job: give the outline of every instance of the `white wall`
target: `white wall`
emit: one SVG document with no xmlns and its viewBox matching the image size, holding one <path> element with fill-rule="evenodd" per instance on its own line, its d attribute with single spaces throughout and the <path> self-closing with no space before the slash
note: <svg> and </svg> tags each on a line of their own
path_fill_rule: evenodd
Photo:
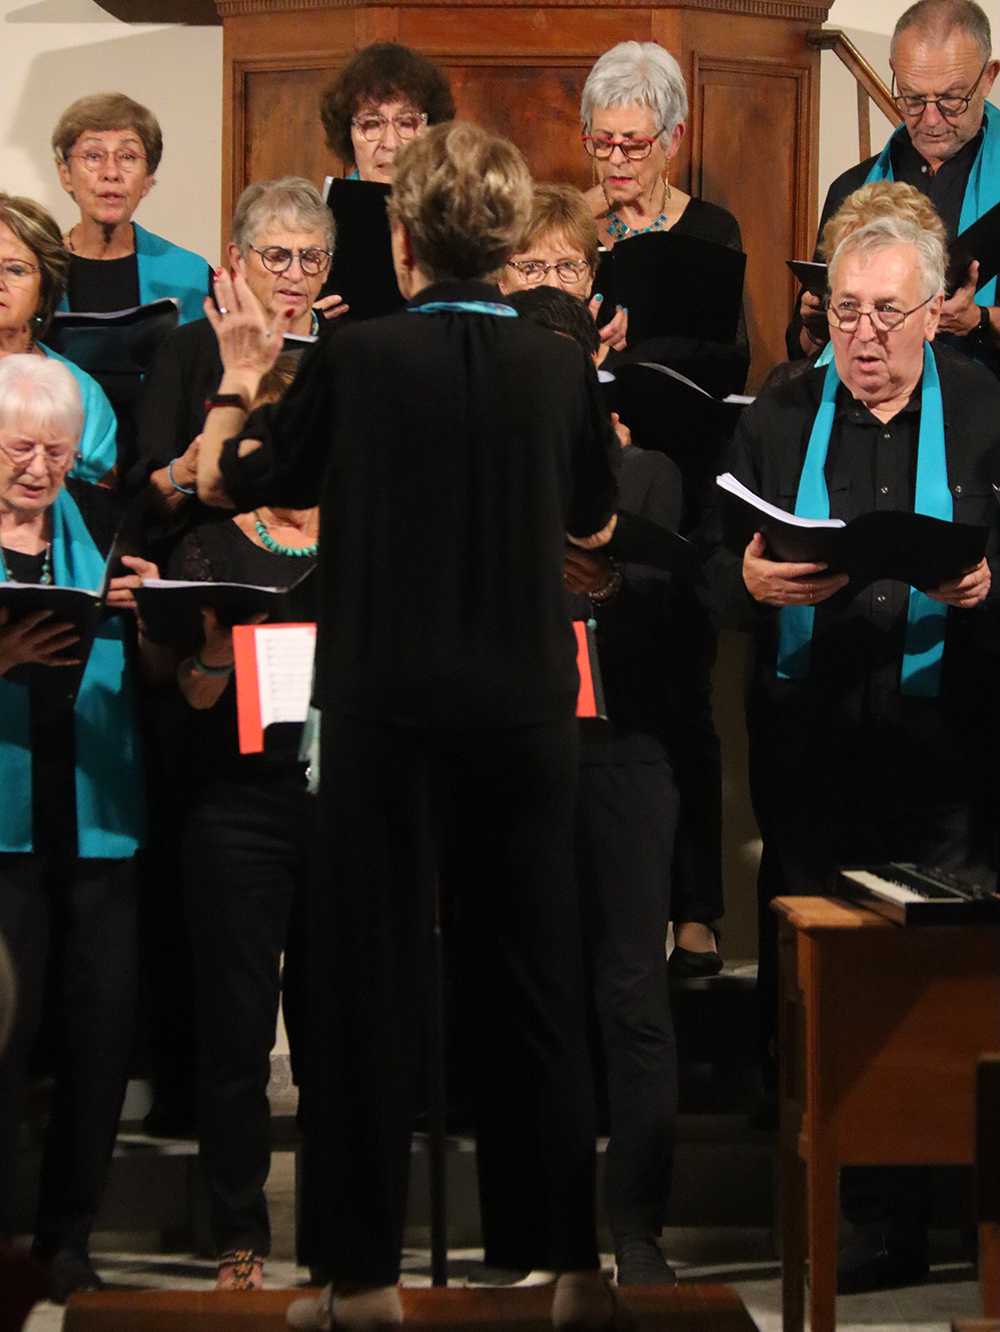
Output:
<svg viewBox="0 0 1000 1332">
<path fill-rule="evenodd" d="M 128 25 L 113 18 L 91 0 L 46 0 L 25 4 L 17 0 L 0 1 L 0 190 L 32 197 L 50 209 L 64 229 L 78 219 L 78 211 L 59 185 L 49 145 L 52 129 L 65 107 L 84 94 L 119 90 L 153 109 L 162 126 L 165 147 L 154 189 L 140 207 L 136 217 L 145 227 L 205 256 L 213 264 L 219 257 L 222 77 L 222 27 Z"/>
<path fill-rule="evenodd" d="M 857 130 L 856 84 L 852 76 L 832 52 L 823 52 L 821 59 L 821 109 L 819 183 L 819 204 L 821 208 L 830 183 L 841 173 L 859 161 Z M 834 0 L 826 26 L 843 30 L 888 85 L 890 80 L 889 41 L 896 20 L 907 6 L 907 0 Z M 890 122 L 871 104 L 872 152 L 880 152 L 892 130 Z M 989 17 L 994 36 L 994 51 L 1000 50 L 1000 0 L 978 0 Z M 1000 105 L 1000 85 L 999 81 L 989 99 Z"/>
</svg>

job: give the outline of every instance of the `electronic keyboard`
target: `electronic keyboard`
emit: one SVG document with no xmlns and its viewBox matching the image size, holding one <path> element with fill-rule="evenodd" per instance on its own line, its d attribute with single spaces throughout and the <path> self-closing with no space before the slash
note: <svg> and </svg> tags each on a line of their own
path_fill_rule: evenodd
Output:
<svg viewBox="0 0 1000 1332">
<path fill-rule="evenodd" d="M 897 923 L 909 925 L 1000 925 L 1000 896 L 988 889 L 962 881 L 943 871 L 908 863 L 890 864 L 841 870 L 840 887 L 844 896 Z"/>
</svg>

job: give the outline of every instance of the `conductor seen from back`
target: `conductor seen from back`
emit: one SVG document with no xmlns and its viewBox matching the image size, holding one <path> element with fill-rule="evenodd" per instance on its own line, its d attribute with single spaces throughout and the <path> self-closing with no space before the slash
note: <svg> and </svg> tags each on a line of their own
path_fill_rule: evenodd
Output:
<svg viewBox="0 0 1000 1332">
<path fill-rule="evenodd" d="M 992 564 L 998 551 L 995 485 L 1000 479 L 1000 385 L 969 358 L 933 345 L 943 306 L 944 255 L 940 235 L 901 215 L 880 218 L 844 236 L 831 259 L 828 317 L 834 360 L 761 397 L 743 415 L 733 444 L 732 471 L 766 501 L 804 517 L 852 519 L 873 510 L 902 510 L 990 528 L 986 559 L 925 595 L 896 580 L 857 586 L 821 565 L 769 561 L 759 532 L 740 557 L 728 553 L 717 557 L 720 593 L 730 623 L 752 630 L 756 648 L 748 704 L 752 798 L 764 842 L 760 873 L 761 991 L 766 1022 L 776 1022 L 776 925 L 768 904 L 776 895 L 828 893 L 836 888 L 838 866 L 917 860 L 986 883 L 993 873 L 993 836 L 988 797 L 991 700 L 997 664 L 985 645 Z M 844 1289 L 883 1284 L 884 1271 L 867 1260 L 894 1253 L 906 1277 L 926 1271 L 926 1192 L 901 1204 L 867 1201 L 856 1219 L 879 1229 L 860 1272 L 840 1275 Z M 846 1211 L 852 1192 L 841 1186 Z"/>
<path fill-rule="evenodd" d="M 322 1015 L 306 1075 L 307 1209 L 320 1263 L 333 1279 L 323 1299 L 289 1311 L 296 1327 L 367 1326 L 399 1321 L 398 1279 L 425 992 L 430 889 L 438 844 L 450 853 L 442 886 L 455 890 L 478 964 L 468 1001 L 479 1023 L 477 1095 L 496 1112 L 483 1124 L 482 1151 L 527 1151 L 538 1164 L 542 1205 L 531 1219 L 531 1264 L 560 1272 L 552 1312 L 557 1325 L 610 1322 L 614 1302 L 600 1277 L 594 1219 L 594 1120 L 583 1022 L 578 919 L 570 872 L 577 756 L 575 640 L 562 600 L 565 535 L 596 544 L 610 536 L 615 487 L 609 450 L 614 441 L 593 368 L 577 343 L 522 321 L 487 280 L 522 243 L 531 205 L 531 180 L 517 149 L 469 124 L 437 125 L 398 151 L 390 210 L 395 268 L 407 309 L 340 330 L 312 351 L 280 407 L 259 411 L 222 450 L 221 481 L 212 448 L 199 452 L 199 485 L 203 498 L 250 509 L 270 499 L 321 504 L 319 618 L 315 697 L 322 713 L 320 857 L 332 869 L 311 903 L 315 1013 Z M 217 280 L 224 392 L 252 393 L 267 332 L 246 285 Z"/>
</svg>

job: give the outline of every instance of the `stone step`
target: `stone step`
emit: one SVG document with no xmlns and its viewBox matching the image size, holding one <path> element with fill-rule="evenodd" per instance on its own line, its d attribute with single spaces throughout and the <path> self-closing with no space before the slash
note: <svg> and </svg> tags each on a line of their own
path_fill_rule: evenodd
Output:
<svg viewBox="0 0 1000 1332">
<path fill-rule="evenodd" d="M 260 1292 L 95 1292 L 72 1296 L 65 1311 L 64 1332 L 238 1332 L 284 1332 L 287 1305 L 311 1291 L 299 1290 Z M 501 1332 L 553 1332 L 550 1317 L 552 1288 L 536 1287 L 523 1289 L 479 1290 L 448 1288 L 401 1289 L 406 1324 L 428 1332 L 491 1329 Z M 722 1285 L 684 1285 L 658 1288 L 630 1288 L 621 1294 L 622 1301 L 635 1318 L 638 1332 L 755 1332 L 755 1326 L 735 1290 Z"/>
</svg>

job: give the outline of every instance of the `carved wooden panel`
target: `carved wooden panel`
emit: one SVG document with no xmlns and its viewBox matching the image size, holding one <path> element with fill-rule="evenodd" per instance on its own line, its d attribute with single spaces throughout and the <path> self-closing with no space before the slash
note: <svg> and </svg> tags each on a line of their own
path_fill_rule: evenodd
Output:
<svg viewBox="0 0 1000 1332">
<path fill-rule="evenodd" d="M 747 258 L 746 307 L 754 364 L 749 391 L 755 391 L 767 368 L 784 358 L 784 331 L 793 290 L 785 260 L 811 253 L 812 237 L 807 237 L 808 209 L 801 169 L 800 124 L 806 131 L 810 69 L 779 61 L 714 59 L 708 55 L 695 58 L 692 150 L 692 188 L 699 196 L 728 208 L 740 222 Z"/>
</svg>

